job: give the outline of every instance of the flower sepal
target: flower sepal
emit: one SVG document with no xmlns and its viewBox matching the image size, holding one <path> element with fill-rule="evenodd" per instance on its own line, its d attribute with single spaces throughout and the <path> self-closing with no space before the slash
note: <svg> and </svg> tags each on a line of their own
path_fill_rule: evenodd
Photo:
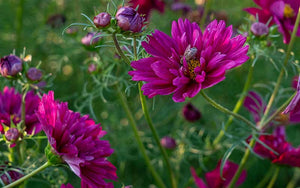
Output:
<svg viewBox="0 0 300 188">
<path fill-rule="evenodd" d="M 56 154 L 55 150 L 54 152 L 53 149 L 49 143 L 48 143 L 47 147 L 45 149 L 45 154 L 49 163 L 53 165 L 56 165 L 64 163 L 63 160 L 60 155 Z"/>
</svg>

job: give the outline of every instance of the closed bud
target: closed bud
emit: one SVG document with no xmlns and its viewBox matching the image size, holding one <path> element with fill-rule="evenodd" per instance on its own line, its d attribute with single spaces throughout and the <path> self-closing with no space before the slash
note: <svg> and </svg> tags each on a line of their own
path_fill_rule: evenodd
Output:
<svg viewBox="0 0 300 188">
<path fill-rule="evenodd" d="M 268 34 L 269 33 L 269 29 L 267 25 L 263 23 L 259 22 L 256 22 L 252 24 L 250 29 L 252 33 L 256 36 L 264 36 Z"/>
<path fill-rule="evenodd" d="M 22 61 L 20 58 L 14 55 L 10 55 L 3 57 L 0 61 L 0 72 L 3 77 L 12 76 L 18 75 L 16 74 L 20 72 L 21 72 L 23 68 Z"/>
<path fill-rule="evenodd" d="M 101 13 L 96 16 L 95 16 L 93 21 L 95 25 L 97 28 L 104 27 L 108 26 L 110 24 L 111 16 L 111 15 L 106 12 L 103 12 Z"/>
<path fill-rule="evenodd" d="M 43 75 L 41 70 L 33 67 L 31 68 L 29 68 L 26 74 L 27 78 L 32 81 L 39 81 L 41 80 Z"/>
<path fill-rule="evenodd" d="M 89 32 L 88 34 L 81 39 L 81 43 L 86 46 L 90 46 L 95 44 L 99 41 L 101 37 L 97 37 L 93 39 L 93 37 L 94 37 L 96 33 L 92 32 Z"/>
<path fill-rule="evenodd" d="M 199 120 L 201 118 L 201 114 L 199 110 L 192 105 L 193 104 L 189 103 L 187 104 L 183 107 L 183 111 L 182 111 L 184 118 L 188 121 L 193 122 Z"/>
<path fill-rule="evenodd" d="M 90 64 L 88 67 L 88 72 L 91 73 L 95 72 L 97 69 L 97 68 L 96 64 Z"/>
<path fill-rule="evenodd" d="M 143 18 L 138 14 L 136 10 L 131 7 L 126 6 L 121 8 L 117 11 L 116 17 L 118 25 L 123 31 L 131 31 L 136 33 L 141 31 L 141 30 L 143 26 Z"/>
<path fill-rule="evenodd" d="M 16 128 L 9 128 L 5 133 L 5 137 L 7 141 L 14 142 L 18 140 L 20 134 L 19 133 L 18 129 Z"/>
<path fill-rule="evenodd" d="M 161 143 L 161 145 L 165 148 L 170 149 L 174 149 L 176 146 L 177 145 L 175 140 L 172 138 L 168 136 L 163 137 L 160 141 Z"/>
</svg>

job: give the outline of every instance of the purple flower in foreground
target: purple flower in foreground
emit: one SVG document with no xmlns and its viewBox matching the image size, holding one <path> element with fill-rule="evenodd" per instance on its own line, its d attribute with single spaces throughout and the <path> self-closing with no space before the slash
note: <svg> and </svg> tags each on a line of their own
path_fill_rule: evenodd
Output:
<svg viewBox="0 0 300 188">
<path fill-rule="evenodd" d="M 17 73 L 21 72 L 23 68 L 22 61 L 20 58 L 14 55 L 9 55 L 2 58 L 1 57 L 0 64 L 0 74 L 4 77 L 10 76 L 14 76 L 18 74 Z"/>
<path fill-rule="evenodd" d="M 4 127 L 2 126 L 6 126 L 10 127 L 12 121 L 16 126 L 21 120 L 21 108 L 22 98 L 21 94 L 18 93 L 12 88 L 5 87 L 3 91 L 4 92 L 0 92 L 0 133 L 4 134 Z M 25 113 L 26 111 L 25 120 L 26 131 L 29 135 L 30 134 L 34 133 L 35 134 L 39 133 L 41 130 L 41 125 L 35 113 L 35 112 L 38 108 L 39 100 L 40 102 L 39 96 L 35 95 L 33 91 L 29 91 L 31 92 L 28 92 L 25 98 Z"/>
<path fill-rule="evenodd" d="M 249 8 L 245 9 L 246 11 L 254 16 L 258 16 L 260 22 L 266 23 L 270 20 L 271 20 L 270 24 L 272 24 L 276 23 L 279 27 L 278 29 L 280 33 L 282 33 L 284 37 L 284 43 L 288 43 L 290 42 L 291 34 L 292 30 L 293 30 L 296 19 L 300 5 L 300 1 L 298 0 L 255 0 L 253 1 L 263 9 L 253 8 Z M 300 36 L 300 28 L 295 35 Z"/>
<path fill-rule="evenodd" d="M 212 171 L 206 173 L 205 176 L 206 181 L 207 185 L 206 185 L 202 179 L 198 177 L 194 168 L 191 168 L 191 173 L 198 188 L 220 188 L 227 187 L 231 181 L 238 168 L 238 165 L 232 162 L 228 161 L 227 160 L 225 164 L 222 173 L 223 177 L 220 176 L 220 169 L 221 161 L 219 161 L 217 167 Z M 238 186 L 244 182 L 246 178 L 246 172 L 244 169 L 241 174 L 241 175 L 236 183 L 236 186 Z"/>
<path fill-rule="evenodd" d="M 39 105 L 39 108 L 37 113 L 43 129 L 55 154 L 61 157 L 62 160 L 67 163 L 75 174 L 81 178 L 81 183 L 82 187 L 103 188 L 111 187 L 111 183 L 104 182 L 104 179 L 117 180 L 116 169 L 107 159 L 113 152 L 108 141 L 99 139 L 107 133 L 101 129 L 102 128 L 86 115 L 82 116 L 78 113 L 72 111 L 68 109 L 67 103 L 61 103 L 54 101 L 54 94 L 51 90 L 48 95 L 44 95 Z"/>
<path fill-rule="evenodd" d="M 194 106 L 190 103 L 188 103 L 183 107 L 183 111 L 182 112 L 184 117 L 187 121 L 194 122 L 200 119 L 201 118 L 201 114 L 199 110 Z"/>
<path fill-rule="evenodd" d="M 127 6 L 123 7 L 122 7 L 117 11 L 116 16 L 117 22 L 119 27 L 124 31 L 131 31 L 135 33 L 140 32 L 143 26 L 143 19 L 134 8 Z"/>
<path fill-rule="evenodd" d="M 142 45 L 145 49 L 153 57 L 144 58 L 137 61 L 132 61 L 131 66 L 136 70 L 128 72 L 134 81 L 143 81 L 147 82 L 142 87 L 144 94 L 151 98 L 157 95 L 168 95 L 173 93 L 173 100 L 176 102 L 183 102 L 187 96 L 191 98 L 198 94 L 200 90 L 213 86 L 225 79 L 225 72 L 246 62 L 249 57 L 247 56 L 248 46 L 242 47 L 247 39 L 241 35 L 231 38 L 232 34 L 232 26 L 226 28 L 224 21 L 217 22 L 216 20 L 210 23 L 205 30 L 203 35 L 197 23 L 192 23 L 188 20 L 179 19 L 178 22 L 173 21 L 172 28 L 172 37 L 169 36 L 162 32 L 157 30 L 148 37 L 148 42 L 143 42 Z"/>
</svg>

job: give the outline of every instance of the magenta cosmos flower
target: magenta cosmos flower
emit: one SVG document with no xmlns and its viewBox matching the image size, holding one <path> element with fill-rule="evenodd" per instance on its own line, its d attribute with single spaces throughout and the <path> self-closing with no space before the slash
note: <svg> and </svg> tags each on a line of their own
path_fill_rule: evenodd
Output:
<svg viewBox="0 0 300 188">
<path fill-rule="evenodd" d="M 67 103 L 59 103 L 54 100 L 54 94 L 51 90 L 48 95 L 44 95 L 39 105 L 39 108 L 37 113 L 43 129 L 46 134 L 55 154 L 60 156 L 63 161 L 67 163 L 75 174 L 81 178 L 81 183 L 82 187 L 103 188 L 111 187 L 111 183 L 107 183 L 104 179 L 117 180 L 116 169 L 106 158 L 113 153 L 113 149 L 111 149 L 108 141 L 99 139 L 106 134 L 102 129 L 99 124 L 95 124 L 95 122 L 86 115 L 82 116 L 78 113 L 72 111 L 68 109 Z"/>
<path fill-rule="evenodd" d="M 224 166 L 222 174 L 223 174 L 223 177 L 220 176 L 220 169 L 221 161 L 219 161 L 217 167 L 212 171 L 208 172 L 205 174 L 206 184 L 205 183 L 202 179 L 198 177 L 194 168 L 191 168 L 191 173 L 198 188 L 220 188 L 227 187 L 231 181 L 236 172 L 238 168 L 238 165 L 230 161 L 226 161 L 225 165 Z M 236 183 L 236 186 L 238 186 L 244 182 L 246 178 L 246 172 L 244 169 L 241 174 L 241 175 Z"/>
<path fill-rule="evenodd" d="M 143 16 L 144 16 L 146 20 L 147 20 L 150 14 L 153 9 L 156 9 L 162 13 L 164 12 L 164 8 L 165 4 L 164 4 L 163 0 L 130 0 L 129 3 L 133 8 L 139 7 L 138 8 L 138 13 Z"/>
<path fill-rule="evenodd" d="M 256 17 L 257 15 L 258 17 L 260 22 L 266 23 L 270 20 L 271 20 L 271 24 L 276 24 L 280 27 L 278 29 L 281 34 L 282 32 L 284 39 L 284 43 L 289 43 L 291 35 L 292 30 L 293 30 L 296 19 L 300 5 L 300 1 L 298 0 L 255 0 L 253 1 L 263 9 L 253 8 L 246 8 L 245 10 L 249 13 Z M 300 36 L 300 29 L 298 29 L 297 34 L 297 36 Z"/>
<path fill-rule="evenodd" d="M 21 121 L 22 96 L 21 94 L 16 92 L 14 88 L 12 88 L 4 87 L 4 88 L 3 92 L 0 92 L 0 133 L 4 134 L 4 126 L 6 126 L 10 127 L 12 122 L 15 126 L 16 125 Z M 38 108 L 39 100 L 40 102 L 39 96 L 35 95 L 33 91 L 29 91 L 31 92 L 28 92 L 25 98 L 25 110 L 26 114 L 25 119 L 26 132 L 29 134 L 36 134 L 40 132 L 41 130 L 41 125 L 35 113 L 35 112 Z"/>
<path fill-rule="evenodd" d="M 247 39 L 241 35 L 231 38 L 232 34 L 232 26 L 226 28 L 224 21 L 217 22 L 216 20 L 210 23 L 205 30 L 203 35 L 197 23 L 192 23 L 188 20 L 179 19 L 178 22 L 173 21 L 172 28 L 172 37 L 169 36 L 162 32 L 157 30 L 148 37 L 148 41 L 141 44 L 152 57 L 144 58 L 137 61 L 133 61 L 131 65 L 136 70 L 128 72 L 134 81 L 143 81 L 147 82 L 142 87 L 144 94 L 151 98 L 157 95 L 168 95 L 173 93 L 173 100 L 176 102 L 183 102 L 187 96 L 192 98 L 201 90 L 212 86 L 220 82 L 225 79 L 225 72 L 246 62 L 249 57 L 247 56 L 248 46 L 242 47 Z"/>
</svg>

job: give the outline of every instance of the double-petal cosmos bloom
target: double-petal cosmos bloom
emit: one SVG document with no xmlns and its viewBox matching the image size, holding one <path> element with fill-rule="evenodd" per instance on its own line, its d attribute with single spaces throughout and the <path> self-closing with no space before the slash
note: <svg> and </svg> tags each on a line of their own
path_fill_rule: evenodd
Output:
<svg viewBox="0 0 300 188">
<path fill-rule="evenodd" d="M 220 188 L 227 187 L 231 181 L 236 172 L 238 168 L 238 165 L 230 161 L 226 161 L 222 173 L 223 177 L 220 176 L 220 169 L 221 161 L 219 161 L 217 167 L 212 171 L 208 172 L 205 174 L 206 184 L 205 183 L 202 179 L 198 177 L 194 168 L 191 168 L 191 173 L 198 188 Z M 246 172 L 244 169 L 241 174 L 241 175 L 236 183 L 236 186 L 238 186 L 244 182 L 246 178 Z"/>
<path fill-rule="evenodd" d="M 290 42 L 291 34 L 292 30 L 293 30 L 296 19 L 300 5 L 300 1 L 298 0 L 255 0 L 253 1 L 263 9 L 253 8 L 246 8 L 245 10 L 249 13 L 256 17 L 257 15 L 258 17 L 260 22 L 266 23 L 270 20 L 270 24 L 277 24 L 279 28 L 278 27 L 279 32 L 283 34 L 284 39 L 284 43 L 288 43 Z M 296 35 L 300 37 L 300 30 L 299 28 Z"/>
<path fill-rule="evenodd" d="M 4 134 L 4 127 L 2 126 L 6 126 L 11 127 L 11 122 L 13 122 L 15 126 L 16 125 L 21 122 L 22 100 L 22 96 L 21 94 L 16 92 L 14 88 L 12 88 L 4 87 L 4 88 L 3 92 L 0 92 L 0 133 Z M 28 92 L 25 98 L 25 123 L 26 129 L 25 129 L 28 134 L 36 134 L 40 132 L 41 130 L 41 125 L 35 113 L 35 112 L 38 108 L 39 100 L 40 102 L 39 96 L 35 95 L 33 91 L 29 91 L 31 92 Z"/>
<path fill-rule="evenodd" d="M 153 57 L 144 58 L 137 61 L 132 61 L 131 66 L 136 70 L 128 72 L 134 81 L 143 81 L 147 82 L 142 87 L 144 94 L 151 98 L 157 95 L 168 95 L 173 93 L 173 100 L 176 102 L 183 102 L 187 96 L 192 98 L 201 90 L 212 86 L 220 82 L 225 79 L 225 72 L 246 62 L 249 57 L 247 56 L 248 46 L 243 46 L 246 40 L 241 34 L 231 39 L 232 33 L 232 27 L 226 27 L 224 21 L 217 22 L 216 20 L 210 23 L 205 30 L 203 35 L 197 23 L 192 23 L 188 20 L 179 19 L 178 22 L 173 21 L 172 28 L 172 37 L 158 30 L 151 34 L 153 35 L 148 37 L 148 42 L 143 42 L 142 45 L 145 49 Z"/>
<path fill-rule="evenodd" d="M 81 117 L 80 113 L 74 112 L 68 109 L 67 103 L 61 103 L 54 101 L 54 94 L 51 90 L 48 95 L 44 95 L 39 105 L 39 108 L 37 113 L 43 129 L 47 136 L 50 144 L 55 154 L 61 157 L 62 160 L 67 163 L 75 174 L 81 178 L 81 187 L 98 188 L 105 188 L 112 187 L 112 183 L 105 182 L 104 179 L 117 180 L 116 169 L 107 159 L 113 152 L 108 141 L 99 139 L 107 133 L 101 129 L 102 128 L 86 115 Z"/>
</svg>

